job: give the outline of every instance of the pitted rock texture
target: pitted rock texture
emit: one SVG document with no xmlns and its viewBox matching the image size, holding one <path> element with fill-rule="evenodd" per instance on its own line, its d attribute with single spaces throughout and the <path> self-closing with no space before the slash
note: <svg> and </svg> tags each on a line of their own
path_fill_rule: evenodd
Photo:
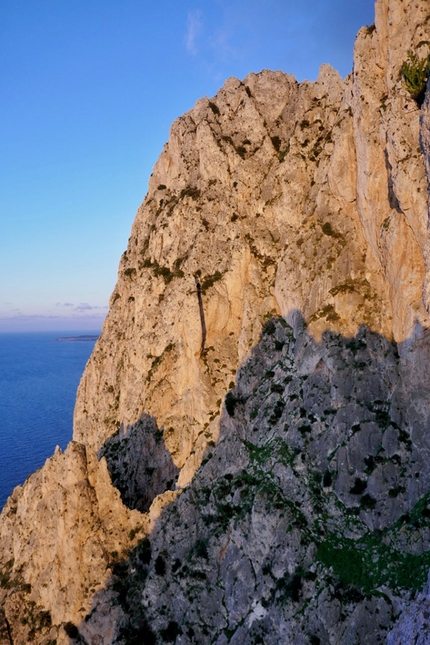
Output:
<svg viewBox="0 0 430 645">
<path fill-rule="evenodd" d="M 136 511 L 131 511 L 122 504 L 119 493 L 112 485 L 105 461 L 98 462 L 96 456 L 83 445 L 72 442 L 63 454 L 59 448 L 42 468 L 31 475 L 23 487 L 17 487 L 7 502 L 1 516 L 0 529 L 1 556 L 0 563 L 0 600 L 3 611 L 12 627 L 13 643 L 17 644 L 33 642 L 46 643 L 57 633 L 55 626 L 86 615 L 91 605 L 93 593 L 104 586 L 114 562 L 134 542 L 130 538 L 131 530 L 138 538 L 140 530 L 147 530 L 148 520 Z"/>
<path fill-rule="evenodd" d="M 78 389 L 73 442 L 13 493 L 0 518 L 0 645 L 146 642 L 207 643 L 378 643 L 424 623 L 418 616 L 401 622 L 409 610 L 419 612 L 424 603 L 410 604 L 414 591 L 424 589 L 428 567 L 430 360 L 428 262 L 429 96 L 420 110 L 403 85 L 400 70 L 410 48 L 423 57 L 429 51 L 430 25 L 428 0 L 377 0 L 375 25 L 361 29 L 356 40 L 353 72 L 344 80 L 325 64 L 316 82 L 297 83 L 290 74 L 266 71 L 227 81 L 215 97 L 202 99 L 175 123 L 151 177 L 148 195 L 137 213 L 103 330 Z"/>
<path fill-rule="evenodd" d="M 128 560 L 115 570 L 108 592 L 115 591 L 124 614 L 114 643 L 136 642 L 198 644 L 271 645 L 281 643 L 334 645 L 383 643 L 400 610 L 425 583 L 430 563 L 430 473 L 427 465 L 430 436 L 416 421 L 412 405 L 401 393 L 398 345 L 362 327 L 353 339 L 326 331 L 318 344 L 307 331 L 299 314 L 294 315 L 294 330 L 281 318 L 267 321 L 260 341 L 238 373 L 237 386 L 226 395 L 219 441 L 207 450 L 203 464 L 190 486 L 162 513 L 152 534 L 132 551 Z M 84 638 L 92 630 L 91 617 L 78 627 Z"/>
<path fill-rule="evenodd" d="M 189 482 L 202 457 L 207 441 L 216 440 L 220 403 L 236 371 L 258 339 L 264 317 L 279 313 L 287 318 L 293 310 L 301 311 L 317 339 L 326 328 L 354 336 L 361 323 L 398 342 L 410 337 L 416 322 L 429 326 L 423 300 L 427 238 L 427 190 L 419 138 L 420 111 L 403 86 L 399 74 L 408 49 L 418 48 L 424 56 L 429 38 L 428 0 L 380 0 L 376 7 L 376 26 L 360 30 L 356 43 L 353 73 L 344 80 L 328 65 L 322 65 L 318 81 L 298 84 L 292 76 L 266 70 L 241 81 L 231 78 L 213 99 L 200 99 L 193 109 L 173 124 L 170 137 L 153 171 L 147 196 L 135 219 L 127 251 L 123 255 L 108 317 L 81 384 L 75 412 L 75 439 L 99 448 L 120 427 L 136 423 L 143 412 L 156 418 L 176 467 L 180 468 L 179 485 Z M 195 277 L 201 282 L 206 332 L 205 350 L 201 356 L 202 329 Z"/>
</svg>

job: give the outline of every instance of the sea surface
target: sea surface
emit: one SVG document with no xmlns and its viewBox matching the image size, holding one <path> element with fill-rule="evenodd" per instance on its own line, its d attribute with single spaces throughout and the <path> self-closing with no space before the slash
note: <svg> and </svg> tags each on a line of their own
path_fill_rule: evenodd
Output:
<svg viewBox="0 0 430 645">
<path fill-rule="evenodd" d="M 73 412 L 77 387 L 94 345 L 96 341 L 58 342 L 57 337 L 75 337 L 85 334 L 97 336 L 100 332 L 96 331 L 19 333 L 0 333 L 0 511 L 15 486 L 23 483 L 31 473 L 42 466 L 58 444 L 64 450 L 72 436 Z"/>
</svg>

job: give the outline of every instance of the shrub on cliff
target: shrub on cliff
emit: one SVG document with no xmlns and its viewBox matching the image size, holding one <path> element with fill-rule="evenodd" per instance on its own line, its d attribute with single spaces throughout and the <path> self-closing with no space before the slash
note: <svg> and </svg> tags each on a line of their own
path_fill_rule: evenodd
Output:
<svg viewBox="0 0 430 645">
<path fill-rule="evenodd" d="M 427 82 L 430 74 L 430 53 L 425 58 L 420 59 L 416 53 L 411 50 L 408 50 L 408 55 L 401 68 L 401 72 L 404 84 L 411 96 L 417 103 L 420 107 L 423 102 L 425 94 Z"/>
</svg>

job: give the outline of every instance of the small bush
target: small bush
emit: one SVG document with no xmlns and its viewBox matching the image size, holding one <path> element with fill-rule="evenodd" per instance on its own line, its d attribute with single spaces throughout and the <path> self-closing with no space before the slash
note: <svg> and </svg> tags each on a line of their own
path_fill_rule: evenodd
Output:
<svg viewBox="0 0 430 645">
<path fill-rule="evenodd" d="M 404 493 L 406 489 L 405 488 L 404 486 L 397 486 L 393 488 L 392 488 L 388 491 L 389 497 L 394 498 L 395 498 L 400 494 Z"/>
<path fill-rule="evenodd" d="M 271 141 L 277 153 L 278 152 L 280 151 L 281 141 L 279 137 L 277 136 L 273 136 L 272 138 L 271 136 Z"/>
<path fill-rule="evenodd" d="M 226 394 L 225 401 L 225 406 L 226 410 L 230 417 L 234 416 L 236 406 L 242 402 L 239 397 L 236 397 L 234 393 L 230 391 Z"/>
<path fill-rule="evenodd" d="M 284 394 L 284 387 L 282 384 L 278 383 L 273 383 L 270 388 L 272 393 Z"/>
<path fill-rule="evenodd" d="M 201 285 L 201 293 L 204 294 L 218 281 L 222 279 L 223 275 L 220 271 L 216 271 L 214 274 L 207 276 L 202 280 Z"/>
<path fill-rule="evenodd" d="M 194 546 L 193 550 L 193 554 L 197 557 L 199 557 L 208 560 L 207 539 L 198 539 Z"/>
<path fill-rule="evenodd" d="M 150 563 L 151 557 L 151 544 L 149 539 L 150 538 L 146 537 L 140 540 L 139 540 L 136 551 L 138 554 L 139 559 L 141 563 L 146 565 Z"/>
<path fill-rule="evenodd" d="M 304 424 L 298 427 L 298 431 L 303 435 L 312 431 L 312 427 L 311 426 L 307 424 Z"/>
<path fill-rule="evenodd" d="M 419 106 L 423 104 L 426 89 L 426 85 L 430 74 L 430 54 L 424 58 L 420 59 L 416 53 L 409 49 L 407 57 L 402 66 L 401 71 L 404 84 L 409 93 Z"/>
<path fill-rule="evenodd" d="M 360 501 L 360 505 L 363 510 L 371 510 L 375 508 L 376 504 L 376 500 L 368 494 L 367 493 L 362 496 Z"/>
<path fill-rule="evenodd" d="M 75 639 L 76 639 L 80 638 L 80 634 L 78 629 L 73 623 L 69 621 L 64 624 L 64 630 L 69 637 Z"/>
<path fill-rule="evenodd" d="M 200 191 L 197 187 L 189 186 L 188 187 L 182 190 L 180 194 L 179 198 L 182 199 L 185 197 L 189 197 L 194 200 L 197 200 L 200 196 L 201 192 Z"/>
<path fill-rule="evenodd" d="M 279 400 L 278 400 L 273 408 L 273 412 L 269 420 L 272 423 L 274 423 L 282 417 L 282 415 L 285 405 L 285 404 L 281 399 Z"/>
<path fill-rule="evenodd" d="M 278 160 L 282 163 L 289 152 L 290 148 L 290 146 L 288 143 L 284 149 L 279 151 L 277 157 L 278 155 Z"/>
<path fill-rule="evenodd" d="M 335 233 L 330 223 L 328 222 L 327 222 L 322 226 L 322 230 L 325 235 L 330 236 L 335 236 Z"/>
<path fill-rule="evenodd" d="M 155 572 L 157 575 L 164 576 L 166 571 L 166 563 L 164 558 L 161 554 L 159 555 L 158 555 L 155 561 Z"/>
<path fill-rule="evenodd" d="M 331 486 L 333 481 L 333 479 L 332 475 L 329 470 L 326 470 L 324 473 L 322 482 L 324 487 L 326 488 Z"/>
<path fill-rule="evenodd" d="M 220 113 L 220 111 L 218 107 L 215 103 L 211 102 L 209 102 L 209 106 L 212 111 L 215 115 L 219 115 Z"/>
<path fill-rule="evenodd" d="M 144 620 L 142 624 L 138 627 L 125 627 L 121 628 L 119 635 L 123 640 L 121 642 L 127 643 L 127 645 L 156 645 L 157 641 L 156 635 L 154 633 L 146 620 Z"/>
<path fill-rule="evenodd" d="M 264 323 L 262 331 L 262 334 L 269 335 L 273 335 L 276 331 L 276 327 L 275 323 L 273 319 L 269 319 Z"/>
<path fill-rule="evenodd" d="M 349 490 L 350 494 L 357 495 L 361 495 L 367 487 L 367 482 L 358 478 L 356 478 L 353 487 Z"/>
<path fill-rule="evenodd" d="M 279 592 L 281 593 L 285 600 L 291 600 L 294 602 L 299 602 L 302 589 L 302 572 L 298 570 L 294 574 L 290 575 L 287 574 L 278 580 L 276 585 Z"/>
<path fill-rule="evenodd" d="M 164 642 L 175 642 L 177 638 L 182 632 L 181 628 L 176 621 L 169 621 L 168 626 L 160 631 L 160 636 Z"/>
</svg>

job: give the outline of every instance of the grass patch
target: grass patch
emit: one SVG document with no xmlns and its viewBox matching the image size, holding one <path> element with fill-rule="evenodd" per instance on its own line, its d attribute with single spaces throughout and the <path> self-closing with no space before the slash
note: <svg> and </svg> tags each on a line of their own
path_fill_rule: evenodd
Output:
<svg viewBox="0 0 430 645">
<path fill-rule="evenodd" d="M 344 585 L 353 585 L 359 588 L 368 596 L 377 592 L 378 588 L 384 585 L 396 590 L 404 589 L 411 591 L 417 591 L 423 587 L 427 579 L 428 570 L 430 566 L 430 551 L 419 555 L 404 553 L 390 546 L 386 546 L 378 536 L 371 534 L 357 541 L 332 535 L 318 546 L 316 559 L 332 569 L 335 574 Z"/>
<path fill-rule="evenodd" d="M 223 275 L 221 272 L 217 271 L 214 274 L 207 276 L 201 280 L 201 293 L 204 294 L 211 288 L 214 284 L 222 279 Z"/>
<path fill-rule="evenodd" d="M 153 262 L 148 258 L 142 262 L 141 267 L 144 268 L 151 268 L 155 277 L 162 277 L 167 286 L 174 278 L 181 278 L 185 275 L 183 271 L 179 268 L 179 264 L 182 259 L 176 260 L 172 271 L 169 267 L 163 266 L 156 262 Z"/>
<path fill-rule="evenodd" d="M 188 187 L 182 190 L 179 196 L 179 199 L 183 199 L 185 197 L 189 197 L 194 200 L 196 200 L 200 197 L 201 193 L 201 192 L 198 188 L 190 186 L 188 186 Z"/>
</svg>

